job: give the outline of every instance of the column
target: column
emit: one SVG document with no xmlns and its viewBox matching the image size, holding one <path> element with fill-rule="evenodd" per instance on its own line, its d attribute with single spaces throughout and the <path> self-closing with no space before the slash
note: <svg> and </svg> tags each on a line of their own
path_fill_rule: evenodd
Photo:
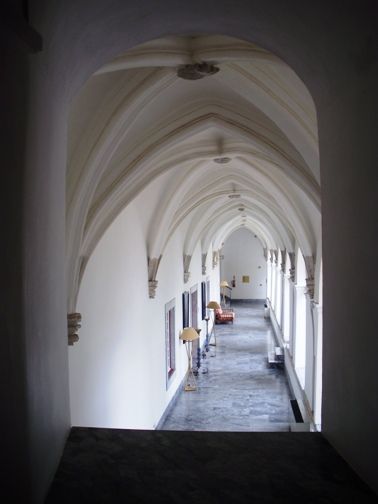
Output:
<svg viewBox="0 0 378 504">
<path fill-rule="evenodd" d="M 314 288 L 315 284 L 314 277 L 315 266 L 313 256 L 304 256 L 304 260 L 306 268 L 306 290 L 305 294 L 306 298 L 306 352 L 305 387 L 305 393 L 312 412 L 314 411 L 314 388 L 315 384 L 314 375 L 316 367 L 314 361 L 316 353 L 315 350 L 315 334 L 314 305 L 315 307 L 314 298 Z"/>
<path fill-rule="evenodd" d="M 271 283 L 272 279 L 272 264 L 270 259 L 268 257 L 267 262 L 267 300 L 268 298 L 270 302 L 271 301 L 272 291 L 271 287 L 272 287 Z"/>
<path fill-rule="evenodd" d="M 307 330 L 306 323 L 306 298 L 305 293 L 306 287 L 301 285 L 295 285 L 295 305 L 296 309 L 295 316 L 295 329 L 294 360 L 295 369 L 302 388 L 304 388 L 305 384 L 306 347 L 306 334 Z"/>
<path fill-rule="evenodd" d="M 323 341 L 322 334 L 322 306 L 316 303 L 313 303 L 314 325 L 315 333 L 314 331 L 315 342 L 314 346 L 315 350 L 314 361 L 314 401 L 314 421 L 316 426 L 319 431 L 321 430 L 321 414 L 322 392 L 322 345 Z"/>
<path fill-rule="evenodd" d="M 296 307 L 295 284 L 295 252 L 288 252 L 289 263 L 288 274 L 289 289 L 290 303 L 290 317 L 289 340 L 289 352 L 294 360 L 295 346 L 295 321 Z"/>
<path fill-rule="evenodd" d="M 285 290 L 284 279 L 286 264 L 286 250 L 281 250 L 281 261 L 279 271 L 280 293 L 280 297 L 279 301 L 280 305 L 280 313 L 278 322 L 281 328 L 282 333 L 283 332 L 284 322 L 284 311 L 285 305 L 284 307 L 285 297 Z"/>
</svg>

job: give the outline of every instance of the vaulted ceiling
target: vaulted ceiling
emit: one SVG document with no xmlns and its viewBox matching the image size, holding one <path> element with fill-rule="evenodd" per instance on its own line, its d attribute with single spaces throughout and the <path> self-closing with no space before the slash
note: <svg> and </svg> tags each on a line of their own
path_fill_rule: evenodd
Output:
<svg viewBox="0 0 378 504">
<path fill-rule="evenodd" d="M 297 243 L 305 255 L 315 255 L 320 233 L 320 178 L 316 113 L 312 99 L 302 81 L 284 62 L 268 52 L 247 42 L 223 36 L 197 36 L 193 37 L 170 37 L 143 44 L 127 52 L 98 70 L 87 82 L 72 104 L 69 125 L 67 181 L 67 258 L 69 297 L 69 309 L 73 309 L 80 280 L 88 259 L 102 235 L 120 212 L 146 187 L 164 180 L 163 196 L 155 202 L 146 202 L 146 211 L 151 213 L 147 244 L 148 258 L 160 258 L 173 233 L 184 220 L 188 230 L 182 254 L 190 256 L 199 241 L 204 254 L 212 242 L 216 248 L 237 228 L 245 226 L 258 235 L 265 248 L 293 251 Z M 210 63 L 220 69 L 217 73 L 198 80 L 185 80 L 177 75 L 178 68 L 197 63 Z"/>
</svg>

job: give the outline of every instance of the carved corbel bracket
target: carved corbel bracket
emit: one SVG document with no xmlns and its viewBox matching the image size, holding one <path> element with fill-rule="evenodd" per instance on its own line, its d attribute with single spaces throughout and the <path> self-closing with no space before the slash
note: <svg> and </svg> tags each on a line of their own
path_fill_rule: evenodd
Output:
<svg viewBox="0 0 378 504">
<path fill-rule="evenodd" d="M 160 262 L 162 256 L 161 256 L 157 258 L 149 258 L 148 261 L 148 280 L 149 298 L 153 299 L 155 298 L 158 282 L 156 279 L 158 269 Z"/>
<path fill-rule="evenodd" d="M 68 345 L 73 346 L 79 339 L 78 332 L 81 327 L 81 323 L 82 317 L 80 313 L 74 312 L 76 313 L 70 313 L 67 315 L 68 337 Z"/>
<path fill-rule="evenodd" d="M 289 252 L 288 254 L 290 262 L 290 266 L 289 270 L 290 280 L 294 282 L 295 280 L 295 252 Z"/>
<path fill-rule="evenodd" d="M 184 276 L 184 283 L 186 283 L 189 281 L 190 275 L 190 271 L 189 271 L 191 260 L 191 255 L 184 254 L 183 258 Z"/>
<path fill-rule="evenodd" d="M 277 266 L 278 262 L 278 250 L 273 250 L 274 258 L 274 262 Z"/>
<path fill-rule="evenodd" d="M 158 281 L 156 280 L 149 280 L 148 284 L 149 294 L 149 298 L 154 299 L 156 294 L 157 284 L 158 286 Z"/>
<path fill-rule="evenodd" d="M 312 256 L 304 256 L 304 259 L 306 270 L 307 275 L 306 280 L 306 284 L 307 294 L 309 295 L 310 299 L 314 299 L 315 277 L 315 264 L 314 257 Z"/>
<path fill-rule="evenodd" d="M 219 251 L 213 251 L 212 260 L 212 268 L 215 269 L 215 268 L 218 264 L 219 258 Z"/>
<path fill-rule="evenodd" d="M 274 257 L 274 253 L 273 249 L 271 249 L 269 250 L 270 256 L 270 261 L 273 265 Z"/>
<path fill-rule="evenodd" d="M 207 253 L 203 254 L 202 255 L 201 257 L 202 261 L 202 275 L 206 275 L 206 265 Z"/>
<path fill-rule="evenodd" d="M 263 254 L 266 261 L 268 260 L 268 252 L 267 248 L 264 248 L 263 250 Z"/>
<path fill-rule="evenodd" d="M 286 264 L 286 249 L 281 250 L 281 269 L 284 273 L 285 272 Z"/>
</svg>

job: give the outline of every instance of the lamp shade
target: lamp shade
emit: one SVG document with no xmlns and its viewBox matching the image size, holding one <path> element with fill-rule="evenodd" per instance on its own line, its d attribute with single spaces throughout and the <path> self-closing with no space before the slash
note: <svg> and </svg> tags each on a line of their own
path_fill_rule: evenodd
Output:
<svg viewBox="0 0 378 504">
<path fill-rule="evenodd" d="M 221 308 L 218 302 L 214 301 L 210 301 L 207 305 L 208 310 L 209 309 L 214 309 L 212 310 L 219 309 Z"/>
<path fill-rule="evenodd" d="M 220 287 L 224 288 L 225 287 L 229 287 L 229 285 L 227 281 L 225 280 L 223 280 L 222 282 L 221 280 Z"/>
<path fill-rule="evenodd" d="M 179 337 L 179 339 L 183 340 L 184 341 L 191 341 L 195 340 L 199 338 L 199 334 L 198 333 L 195 329 L 191 327 L 188 327 L 183 329 Z"/>
</svg>

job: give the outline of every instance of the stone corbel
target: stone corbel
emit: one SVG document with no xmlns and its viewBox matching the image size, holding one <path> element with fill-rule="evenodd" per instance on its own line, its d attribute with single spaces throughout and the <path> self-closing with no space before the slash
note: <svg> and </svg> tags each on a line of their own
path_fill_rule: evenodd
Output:
<svg viewBox="0 0 378 504">
<path fill-rule="evenodd" d="M 274 253 L 273 249 L 271 249 L 269 250 L 270 256 L 270 261 L 273 265 L 274 257 Z"/>
<path fill-rule="evenodd" d="M 149 258 L 148 261 L 148 280 L 149 294 L 149 298 L 153 299 L 155 298 L 158 282 L 156 279 L 158 269 L 162 255 L 158 258 Z"/>
<path fill-rule="evenodd" d="M 267 248 L 264 248 L 263 251 L 264 257 L 267 262 L 268 259 L 268 252 Z"/>
<path fill-rule="evenodd" d="M 207 253 L 203 254 L 202 253 L 201 259 L 202 257 L 202 275 L 206 275 L 206 265 Z"/>
<path fill-rule="evenodd" d="M 290 280 L 294 282 L 295 280 L 295 252 L 288 252 L 288 254 L 290 262 L 290 266 L 289 270 Z"/>
<path fill-rule="evenodd" d="M 306 286 L 307 292 L 305 292 L 309 295 L 310 299 L 314 299 L 315 277 L 315 264 L 314 257 L 312 256 L 304 256 L 304 260 L 306 269 Z"/>
<path fill-rule="evenodd" d="M 285 273 L 286 263 L 286 249 L 281 250 L 281 269 L 283 273 Z"/>
<path fill-rule="evenodd" d="M 191 257 L 193 256 L 184 254 L 183 258 L 184 274 L 184 283 L 186 283 L 189 281 L 190 275 L 189 266 L 190 268 Z"/>
<path fill-rule="evenodd" d="M 219 251 L 213 251 L 212 262 L 212 267 L 214 270 L 217 265 L 219 260 Z"/>
<path fill-rule="evenodd" d="M 67 315 L 68 337 L 68 345 L 73 346 L 79 339 L 78 332 L 81 327 L 81 323 L 82 317 L 80 313 L 74 312 L 76 313 L 70 313 Z"/>
<path fill-rule="evenodd" d="M 276 266 L 278 263 L 278 250 L 273 250 L 274 258 L 274 262 Z"/>
</svg>

